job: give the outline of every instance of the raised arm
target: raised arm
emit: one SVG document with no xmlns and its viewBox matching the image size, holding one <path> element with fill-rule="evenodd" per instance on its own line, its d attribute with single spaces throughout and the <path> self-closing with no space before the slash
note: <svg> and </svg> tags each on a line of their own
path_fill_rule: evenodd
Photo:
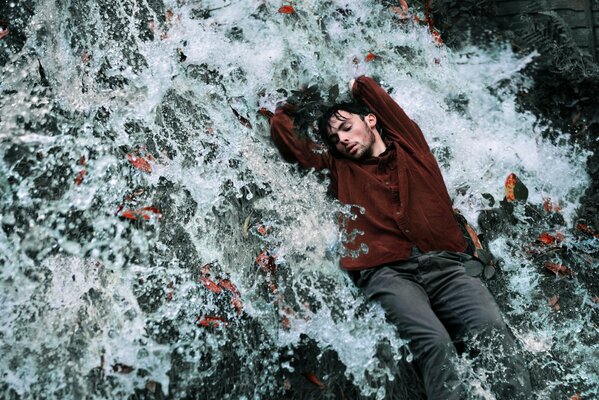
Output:
<svg viewBox="0 0 599 400">
<path fill-rule="evenodd" d="M 284 159 L 289 162 L 297 162 L 304 168 L 314 168 L 319 170 L 327 168 L 331 170 L 331 165 L 332 161 L 330 155 L 311 140 L 307 138 L 301 138 L 296 135 L 293 123 L 293 119 L 289 111 L 289 105 L 285 104 L 277 109 L 270 122 L 270 130 L 273 141 Z"/>
<path fill-rule="evenodd" d="M 417 124 L 408 117 L 404 111 L 391 97 L 388 93 L 375 82 L 371 77 L 362 76 L 350 82 L 350 86 L 353 97 L 357 100 L 362 102 L 369 107 L 376 116 L 379 123 L 383 129 L 383 135 L 390 140 L 396 141 L 405 146 L 407 146 L 415 151 L 422 151 L 429 152 L 430 150 L 422 132 Z"/>
</svg>

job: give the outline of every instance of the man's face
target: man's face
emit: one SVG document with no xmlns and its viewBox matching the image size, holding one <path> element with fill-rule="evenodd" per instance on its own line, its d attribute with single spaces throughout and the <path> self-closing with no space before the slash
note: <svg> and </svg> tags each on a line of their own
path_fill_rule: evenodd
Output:
<svg viewBox="0 0 599 400">
<path fill-rule="evenodd" d="M 375 137 L 373 129 L 376 125 L 376 118 L 372 113 L 363 118 L 360 115 L 341 110 L 330 118 L 329 123 L 329 140 L 339 153 L 345 157 L 356 160 L 371 157 L 373 152 L 373 145 L 375 142 Z"/>
</svg>

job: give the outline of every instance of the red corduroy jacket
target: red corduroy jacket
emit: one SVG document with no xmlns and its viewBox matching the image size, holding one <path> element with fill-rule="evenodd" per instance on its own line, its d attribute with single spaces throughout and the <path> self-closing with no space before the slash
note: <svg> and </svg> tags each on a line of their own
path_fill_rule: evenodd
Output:
<svg viewBox="0 0 599 400">
<path fill-rule="evenodd" d="M 342 203 L 357 206 L 355 220 L 344 219 L 346 233 L 361 231 L 352 242 L 343 243 L 348 253 L 340 259 L 341 268 L 348 270 L 360 270 L 407 259 L 411 256 L 412 246 L 416 246 L 423 252 L 442 250 L 461 252 L 466 249 L 466 243 L 454 216 L 450 199 L 439 167 L 418 125 L 408 117 L 400 106 L 371 78 L 363 76 L 355 80 L 352 91 L 354 98 L 368 106 L 376 116 L 384 134 L 387 150 L 380 156 L 358 161 L 335 157 L 307 138 L 300 138 L 294 132 L 293 117 L 279 108 L 271 120 L 271 136 L 283 157 L 290 162 L 298 162 L 303 168 L 329 169 L 332 191 Z M 357 207 L 362 207 L 365 212 L 360 214 Z M 367 251 L 360 251 L 365 243 Z"/>
</svg>

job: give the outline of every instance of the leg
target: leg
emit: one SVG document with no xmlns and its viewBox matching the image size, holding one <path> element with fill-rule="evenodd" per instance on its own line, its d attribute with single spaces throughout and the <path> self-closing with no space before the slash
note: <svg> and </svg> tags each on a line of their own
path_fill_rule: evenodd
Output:
<svg viewBox="0 0 599 400">
<path fill-rule="evenodd" d="M 402 263 L 401 267 L 382 267 L 370 272 L 362 279 L 358 283 L 370 300 L 378 301 L 384 309 L 389 320 L 397 326 L 401 336 L 406 339 L 411 340 L 409 346 L 415 357 L 415 362 L 420 370 L 429 399 L 462 399 L 464 395 L 464 389 L 459 380 L 452 363 L 456 356 L 456 350 L 448 333 L 433 311 L 426 292 L 412 276 L 418 264 Z"/>
<path fill-rule="evenodd" d="M 442 252 L 428 259 L 429 272 L 425 276 L 425 287 L 430 297 L 433 309 L 449 332 L 453 339 L 464 340 L 469 350 L 474 349 L 479 353 L 475 358 L 490 375 L 492 388 L 498 399 L 527 399 L 531 397 L 530 379 L 523 360 L 519 353 L 512 334 L 502 319 L 498 307 L 490 293 L 480 280 L 466 275 L 460 260 L 470 256 L 451 253 Z"/>
</svg>

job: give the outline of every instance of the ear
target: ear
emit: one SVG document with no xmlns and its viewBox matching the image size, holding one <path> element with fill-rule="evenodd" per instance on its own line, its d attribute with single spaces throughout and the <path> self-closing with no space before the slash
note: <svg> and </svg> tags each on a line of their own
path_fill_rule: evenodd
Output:
<svg viewBox="0 0 599 400">
<path fill-rule="evenodd" d="M 371 129 L 376 127 L 377 122 L 377 118 L 374 113 L 369 113 L 371 114 L 366 115 L 365 119 L 368 125 Z"/>
</svg>

